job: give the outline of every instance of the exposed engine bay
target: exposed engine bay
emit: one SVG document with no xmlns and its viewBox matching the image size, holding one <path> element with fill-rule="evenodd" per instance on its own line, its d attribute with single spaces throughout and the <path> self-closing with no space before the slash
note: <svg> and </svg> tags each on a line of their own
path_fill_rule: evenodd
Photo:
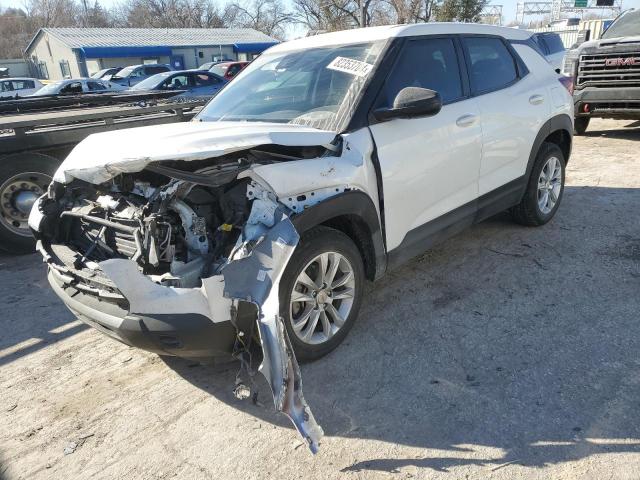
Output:
<svg viewBox="0 0 640 480">
<path fill-rule="evenodd" d="M 216 159 L 216 163 L 199 169 L 192 161 L 188 166 L 191 170 L 186 170 L 167 165 L 150 165 L 141 172 L 121 174 L 98 187 L 78 180 L 53 194 L 62 210 L 60 214 L 61 221 L 56 237 L 67 242 L 84 255 L 83 261 L 97 262 L 115 258 L 125 258 L 134 261 L 143 273 L 160 285 L 187 288 L 200 287 L 201 279 L 218 273 L 230 258 L 244 229 L 246 238 L 254 238 L 260 229 L 258 225 L 273 227 L 272 218 L 278 204 L 276 196 L 249 178 L 237 179 L 238 174 L 249 167 L 256 159 L 249 160 L 244 156 L 232 155 Z M 68 217 L 76 221 L 63 221 Z"/>
<path fill-rule="evenodd" d="M 236 328 L 234 355 L 243 365 L 234 391 L 240 399 L 252 394 L 250 384 L 256 368 L 249 348 L 253 337 L 262 345 L 260 370 L 270 384 L 276 409 L 289 417 L 315 454 L 322 433 L 303 397 L 300 371 L 280 315 L 279 280 L 300 238 L 289 218 L 296 212 L 281 202 L 268 187 L 241 173 L 252 165 L 323 155 L 324 147 L 304 147 L 278 153 L 255 149 L 203 161 L 150 163 L 140 172 L 118 174 L 98 186 L 77 178 L 67 184 L 53 183 L 47 196 L 40 200 L 34 221 L 40 236 L 38 246 L 57 281 L 61 291 L 75 289 L 95 296 L 101 301 L 113 301 L 126 310 L 128 316 L 201 315 L 215 322 L 230 320 Z M 247 303 L 255 306 L 252 326 L 240 326 L 238 313 Z M 82 307 L 64 299 L 67 306 L 85 321 Z M 100 327 L 110 328 L 103 322 Z"/>
</svg>

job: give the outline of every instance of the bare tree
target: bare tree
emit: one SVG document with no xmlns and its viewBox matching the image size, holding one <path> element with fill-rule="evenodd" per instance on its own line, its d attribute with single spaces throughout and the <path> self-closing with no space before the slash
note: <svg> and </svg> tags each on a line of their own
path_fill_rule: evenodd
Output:
<svg viewBox="0 0 640 480">
<path fill-rule="evenodd" d="M 78 23 L 79 5 L 72 0 L 26 0 L 25 5 L 27 15 L 36 21 L 40 27 L 61 27 L 76 26 Z"/>
<path fill-rule="evenodd" d="M 78 16 L 78 22 L 81 27 L 108 27 L 112 26 L 112 20 L 108 11 L 103 8 L 97 0 L 92 3 L 88 0 L 80 0 L 80 6 Z"/>
<path fill-rule="evenodd" d="M 0 13 L 0 58 L 22 58 L 24 48 L 31 39 L 38 27 L 37 23 L 31 18 L 27 14 L 23 9 L 9 8 Z"/>
<path fill-rule="evenodd" d="M 403 24 L 414 23 L 427 22 L 431 20 L 433 14 L 434 8 L 437 4 L 437 0 L 385 0 L 385 2 L 392 11 L 394 15 L 389 23 Z"/>
<path fill-rule="evenodd" d="M 333 31 L 376 24 L 384 22 L 387 17 L 381 8 L 383 0 L 294 0 L 294 6 L 297 20 L 311 30 L 320 31 Z"/>
<path fill-rule="evenodd" d="M 135 0 L 118 5 L 112 12 L 116 24 L 120 26 L 135 27 L 176 28 L 210 28 L 227 26 L 230 10 L 229 6 L 219 8 L 210 0 Z"/>
<path fill-rule="evenodd" d="M 273 37 L 283 39 L 285 36 L 286 27 L 293 22 L 294 18 L 293 14 L 288 10 L 282 0 L 251 0 L 247 3 L 231 3 L 229 12 L 231 17 L 230 22 L 233 26 L 255 29 Z"/>
</svg>

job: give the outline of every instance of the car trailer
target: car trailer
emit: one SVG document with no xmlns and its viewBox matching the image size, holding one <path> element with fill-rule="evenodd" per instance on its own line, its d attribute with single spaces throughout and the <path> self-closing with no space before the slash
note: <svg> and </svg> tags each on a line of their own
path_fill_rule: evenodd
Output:
<svg viewBox="0 0 640 480">
<path fill-rule="evenodd" d="M 28 227 L 28 215 L 35 200 L 46 191 L 56 169 L 76 144 L 91 134 L 101 132 L 136 127 L 186 121 L 191 120 L 209 98 L 172 98 L 165 93 L 153 93 L 139 94 L 118 94 L 80 95 L 55 99 L 46 97 L 42 99 L 29 98 L 0 102 L 0 250 L 10 253 L 28 253 L 33 251 L 35 242 Z"/>
</svg>

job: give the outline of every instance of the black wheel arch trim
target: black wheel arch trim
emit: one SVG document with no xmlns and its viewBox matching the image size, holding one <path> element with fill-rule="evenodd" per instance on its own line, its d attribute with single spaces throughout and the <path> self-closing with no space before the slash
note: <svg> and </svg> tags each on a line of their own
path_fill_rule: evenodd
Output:
<svg viewBox="0 0 640 480">
<path fill-rule="evenodd" d="M 564 131 L 569 139 L 569 143 L 565 163 L 567 163 L 571 153 L 573 133 L 573 122 L 571 118 L 568 114 L 559 114 L 549 119 L 543 124 L 534 140 L 530 153 L 525 174 L 526 182 L 524 182 L 520 198 L 524 195 L 536 158 L 544 141 L 555 132 L 560 131 Z"/>
<path fill-rule="evenodd" d="M 387 259 L 383 235 L 378 213 L 372 200 L 365 192 L 356 190 L 349 190 L 327 199 L 291 217 L 291 221 L 300 235 L 316 226 L 327 223 L 340 217 L 349 216 L 355 216 L 362 220 L 368 229 L 368 238 L 371 242 L 372 255 L 374 263 L 371 278 L 373 280 L 380 278 L 386 270 Z"/>
</svg>

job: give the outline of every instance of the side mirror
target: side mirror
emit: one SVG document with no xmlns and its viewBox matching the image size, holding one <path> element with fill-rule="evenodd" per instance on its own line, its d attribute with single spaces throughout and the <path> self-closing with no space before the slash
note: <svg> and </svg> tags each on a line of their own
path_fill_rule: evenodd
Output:
<svg viewBox="0 0 640 480">
<path fill-rule="evenodd" d="M 396 96 L 393 103 L 393 107 L 377 109 L 373 113 L 375 118 L 380 121 L 384 121 L 396 118 L 404 118 L 423 117 L 436 115 L 442 109 L 442 101 L 438 92 L 428 89 L 416 87 L 405 87 Z"/>
</svg>

